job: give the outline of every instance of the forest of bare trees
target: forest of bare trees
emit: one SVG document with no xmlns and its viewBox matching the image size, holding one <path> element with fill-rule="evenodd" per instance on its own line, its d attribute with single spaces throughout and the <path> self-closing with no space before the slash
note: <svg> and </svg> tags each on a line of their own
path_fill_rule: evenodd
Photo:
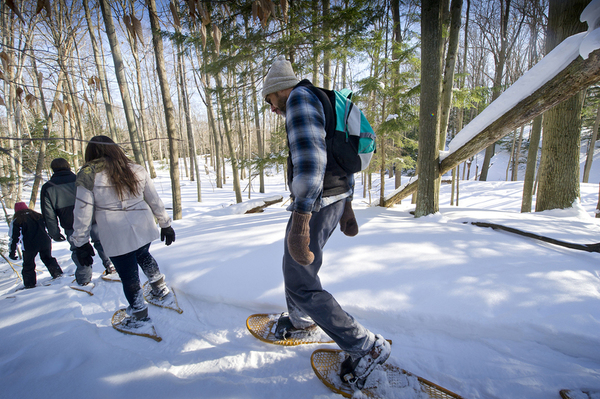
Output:
<svg viewBox="0 0 600 399">
<path fill-rule="evenodd" d="M 259 94 L 263 79 L 273 59 L 282 54 L 291 60 L 299 77 L 311 79 L 315 85 L 332 89 L 351 88 L 377 134 L 377 153 L 362 178 L 370 183 L 374 176 L 396 173 L 396 187 L 404 183 L 401 176 L 420 175 L 419 187 L 414 189 L 418 217 L 436 211 L 440 176 L 439 152 L 462 128 L 564 38 L 589 28 L 577 19 L 590 0 L 572 1 L 568 13 L 560 0 L 405 0 L 236 0 L 232 1 L 166 0 L 45 0 L 31 1 L 1 0 L 0 97 L 0 184 L 3 206 L 11 207 L 19 200 L 35 206 L 39 188 L 50 176 L 49 163 L 55 157 L 67 158 L 75 170 L 82 166 L 86 141 L 98 134 L 110 136 L 155 178 L 157 165 L 171 172 L 174 220 L 181 218 L 180 179 L 196 181 L 199 202 L 202 198 L 202 185 L 222 188 L 228 178 L 233 184 L 237 203 L 265 189 L 264 174 L 270 167 L 284 168 L 287 149 L 283 120 L 270 112 Z M 531 196 L 538 190 L 537 210 L 569 207 L 579 195 L 579 183 L 588 181 L 600 116 L 599 75 L 593 73 L 565 103 L 521 122 L 500 135 L 489 135 L 494 141 L 486 148 L 482 171 L 472 167 L 474 153 L 467 152 L 450 167 L 455 188 L 464 179 L 485 179 L 494 154 L 500 146 L 511 153 L 505 179 L 517 181 L 519 168 L 525 176 L 522 211 L 531 212 Z M 383 178 L 369 188 L 380 195 L 372 200 L 385 206 Z M 579 147 L 584 146 L 588 153 L 583 176 L 579 176 Z M 214 171 L 214 181 L 199 167 L 198 158 L 203 157 Z"/>
</svg>

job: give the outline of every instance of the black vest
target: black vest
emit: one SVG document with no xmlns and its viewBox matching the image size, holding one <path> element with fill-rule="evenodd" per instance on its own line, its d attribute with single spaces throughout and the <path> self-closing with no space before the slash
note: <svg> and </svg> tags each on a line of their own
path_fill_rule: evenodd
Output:
<svg viewBox="0 0 600 399">
<path fill-rule="evenodd" d="M 332 153 L 331 148 L 335 131 L 336 123 L 334 110 L 332 106 L 335 102 L 335 95 L 333 91 L 315 87 L 309 80 L 305 79 L 297 84 L 294 88 L 301 86 L 306 87 L 312 91 L 318 98 L 323 106 L 325 117 L 325 121 L 327 157 L 327 162 L 323 185 L 323 190 L 322 197 L 336 196 L 348 192 L 351 188 L 348 179 L 348 175 L 335 160 Z M 288 183 L 290 187 L 293 180 L 293 166 L 290 154 L 288 157 Z M 289 149 L 289 141 L 288 143 L 288 151 Z"/>
</svg>

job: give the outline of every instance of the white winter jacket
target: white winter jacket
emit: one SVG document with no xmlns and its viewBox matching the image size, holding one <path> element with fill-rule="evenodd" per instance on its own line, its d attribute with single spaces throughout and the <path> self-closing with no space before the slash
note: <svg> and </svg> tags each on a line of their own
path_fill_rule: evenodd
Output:
<svg viewBox="0 0 600 399">
<path fill-rule="evenodd" d="M 171 226 L 171 220 L 164 207 L 147 172 L 142 166 L 131 163 L 130 167 L 143 188 L 139 195 L 126 194 L 124 200 L 120 199 L 104 168 L 99 168 L 97 172 L 93 166 L 86 169 L 86 165 L 78 174 L 76 198 L 74 210 L 74 232 L 70 238 L 71 242 L 78 248 L 88 242 L 93 215 L 98 226 L 100 240 L 107 256 L 118 256 L 134 251 L 158 238 L 159 234 L 154 217 L 156 217 L 161 228 L 165 228 Z"/>
</svg>

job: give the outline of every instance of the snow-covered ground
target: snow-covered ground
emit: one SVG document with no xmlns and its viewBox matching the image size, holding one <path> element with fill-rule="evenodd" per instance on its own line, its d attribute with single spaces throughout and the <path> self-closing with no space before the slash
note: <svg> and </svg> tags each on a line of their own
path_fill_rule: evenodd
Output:
<svg viewBox="0 0 600 399">
<path fill-rule="evenodd" d="M 460 206 L 449 206 L 449 184 L 442 187 L 440 214 L 416 219 L 408 212 L 415 209 L 408 199 L 390 209 L 367 206 L 359 179 L 354 205 L 361 232 L 351 239 L 336 231 L 325 249 L 325 263 L 320 274 L 324 285 L 352 315 L 369 328 L 394 341 L 391 362 L 468 398 L 558 398 L 559 388 L 600 387 L 600 255 L 555 246 L 519 236 L 477 227 L 464 222 L 479 221 L 497 223 L 571 242 L 585 243 L 600 242 L 600 219 L 592 218 L 598 199 L 599 166 L 594 165 L 590 184 L 582 185 L 581 204 L 572 209 L 529 214 L 520 214 L 522 182 L 504 182 L 505 166 L 500 153 L 491 168 L 489 182 L 460 182 Z M 150 248 L 178 297 L 183 314 L 156 307 L 148 309 L 163 342 L 123 334 L 111 328 L 110 319 L 115 310 L 127 306 L 120 284 L 99 279 L 103 267 L 96 256 L 94 297 L 69 288 L 72 277 L 63 278 L 55 285 L 15 292 L 20 283 L 8 264 L 0 263 L 0 398 L 320 398 L 338 398 L 314 377 L 309 358 L 314 349 L 336 345 L 309 345 L 291 348 L 273 346 L 254 339 L 245 328 L 245 319 L 252 313 L 285 311 L 281 267 L 284 229 L 289 214 L 281 203 L 268 207 L 263 214 L 237 214 L 231 185 L 215 190 L 203 174 L 201 203 L 196 202 L 196 183 L 182 180 L 183 219 L 173 223 L 178 238 L 170 248 L 157 241 Z M 252 193 L 252 199 L 286 196 L 281 173 L 268 176 L 265 194 Z M 53 243 L 53 253 L 67 274 L 75 272 L 67 243 Z M 155 185 L 168 207 L 171 203 L 169 173 L 161 168 Z M 38 284 L 51 279 L 38 259 Z M 6 223 L 1 223 L 0 235 L 7 236 Z"/>
</svg>

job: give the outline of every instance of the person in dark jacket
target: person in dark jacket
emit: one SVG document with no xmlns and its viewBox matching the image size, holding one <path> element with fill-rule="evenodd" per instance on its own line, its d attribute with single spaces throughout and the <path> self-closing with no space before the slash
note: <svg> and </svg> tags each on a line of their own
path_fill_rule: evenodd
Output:
<svg viewBox="0 0 600 399">
<path fill-rule="evenodd" d="M 53 239 L 58 242 L 68 239 L 73 233 L 73 213 L 76 195 L 76 186 L 75 188 L 76 175 L 71 171 L 70 166 L 67 160 L 63 158 L 56 158 L 51 163 L 53 174 L 50 180 L 43 185 L 41 191 L 41 208 L 49 235 Z M 97 226 L 94 221 L 92 225 L 90 234 L 92 242 L 101 259 L 106 270 L 106 274 L 117 273 L 108 256 L 105 254 L 97 232 Z M 75 253 L 76 252 L 72 252 L 71 257 L 76 266 L 76 270 L 75 274 L 76 280 L 79 285 L 86 285 L 91 281 L 92 273 L 92 266 L 85 266 L 81 265 Z M 60 227 L 62 227 L 67 237 L 65 238 L 61 233 Z M 73 245 L 71 245 L 71 251 L 75 251 Z"/>
<path fill-rule="evenodd" d="M 14 260 L 18 260 L 16 252 L 18 243 L 21 242 L 23 254 L 22 275 L 25 288 L 33 288 L 36 284 L 35 259 L 39 252 L 40 258 L 47 268 L 53 278 L 60 277 L 63 273 L 57 261 L 51 254 L 51 241 L 46 231 L 44 221 L 42 215 L 28 208 L 24 202 L 19 202 L 15 204 L 15 213 L 9 229 L 10 243 L 10 250 L 9 257 Z"/>
<path fill-rule="evenodd" d="M 265 101 L 271 105 L 271 111 L 287 118 L 285 123 L 289 153 L 288 163 L 289 185 L 293 201 L 289 208 L 292 213 L 287 225 L 284 242 L 283 273 L 288 314 L 279 318 L 275 332 L 276 337 L 282 339 L 292 336 L 302 337 L 303 333 L 308 334 L 318 326 L 348 355 L 340 371 L 340 378 L 354 388 L 361 389 L 367 377 L 377 365 L 385 362 L 391 354 L 391 346 L 381 335 L 371 332 L 346 313 L 331 294 L 323 289 L 318 274 L 323 262 L 323 248 L 339 223 L 342 233 L 354 237 L 358 232 L 358 226 L 350 202 L 353 192 L 353 175 L 346 174 L 333 157 L 326 139 L 328 126 L 333 114 L 326 111 L 325 104 L 311 88 L 312 84 L 307 80 L 299 81 L 294 74 L 291 63 L 283 58 L 278 58 L 273 64 L 264 81 L 262 94 Z"/>
</svg>

